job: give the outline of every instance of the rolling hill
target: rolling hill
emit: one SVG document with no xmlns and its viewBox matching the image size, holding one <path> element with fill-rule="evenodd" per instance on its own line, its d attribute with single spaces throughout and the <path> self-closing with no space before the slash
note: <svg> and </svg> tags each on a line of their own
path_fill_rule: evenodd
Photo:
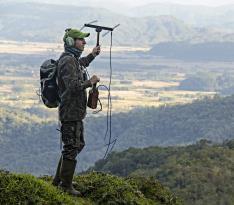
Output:
<svg viewBox="0 0 234 205">
<path fill-rule="evenodd" d="M 102 171 L 114 174 L 120 176 L 149 176 L 159 180 L 180 196 L 185 202 L 185 204 L 202 205 L 202 204 L 217 205 L 224 204 L 229 205 L 233 204 L 234 198 L 234 178 L 233 174 L 234 168 L 234 163 L 233 159 L 234 155 L 234 140 L 226 142 L 222 144 L 213 144 L 206 140 L 202 140 L 194 145 L 179 147 L 151 147 L 142 149 L 130 148 L 122 152 L 117 153 L 113 153 L 105 160 L 101 160 L 95 163 L 95 166 L 90 170 Z"/>
</svg>

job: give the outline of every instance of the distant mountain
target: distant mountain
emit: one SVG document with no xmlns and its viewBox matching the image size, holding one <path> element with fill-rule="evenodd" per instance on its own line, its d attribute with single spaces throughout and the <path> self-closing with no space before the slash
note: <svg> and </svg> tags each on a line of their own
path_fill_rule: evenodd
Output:
<svg viewBox="0 0 234 205">
<path fill-rule="evenodd" d="M 165 43 L 160 43 L 153 46 L 152 45 L 152 49 L 147 53 L 151 55 L 162 56 L 166 58 L 171 58 L 184 60 L 199 61 L 233 61 L 234 59 L 234 43 L 232 42 L 216 42 L 198 43 L 194 44 L 187 42 L 169 42 Z"/>
<path fill-rule="evenodd" d="M 167 3 L 152 3 L 145 5 L 136 7 L 129 10 L 126 14 L 127 14 L 133 17 L 159 16 L 160 15 L 171 15 L 185 22 L 185 23 L 193 25 L 197 27 L 212 26 L 216 26 L 225 28 L 230 30 L 229 24 L 234 22 L 234 5 L 227 5 L 215 7 L 207 6 L 191 5 L 187 5 Z"/>
<path fill-rule="evenodd" d="M 190 4 L 172 3 L 176 1 L 170 0 L 166 2 L 162 0 L 154 0 L 152 3 L 152 0 L 145 0 L 144 2 L 140 2 L 140 0 L 131 1 L 117 0 L 112 0 L 111 2 L 107 0 L 89 0 L 88 2 L 85 0 L 71 0 L 68 2 L 60 0 L 21 0 L 20 2 L 48 3 L 51 4 L 67 5 L 87 7 L 101 8 L 105 8 L 115 13 L 131 17 L 141 17 L 166 15 L 173 16 L 183 21 L 187 24 L 193 25 L 198 27 L 205 26 L 219 26 L 228 29 L 231 28 L 227 25 L 234 22 L 233 14 L 234 8 L 234 4 L 225 4 L 222 6 L 212 6 L 216 4 L 215 3 L 211 6 L 199 5 L 199 3 Z M 17 0 L 4 0 L 4 2 L 11 2 L 18 3 Z"/>
<path fill-rule="evenodd" d="M 185 201 L 185 204 L 199 205 L 203 204 L 216 205 L 232 205 L 234 200 L 234 181 L 233 174 L 234 164 L 233 160 L 234 156 L 234 140 L 225 142 L 224 144 L 213 144 L 206 140 L 202 140 L 194 145 L 179 147 L 151 147 L 142 149 L 130 148 L 122 152 L 117 153 L 113 153 L 105 160 L 99 160 L 91 170 L 106 172 L 121 176 L 150 176 L 157 179 L 172 190 Z"/>
<path fill-rule="evenodd" d="M 119 23 L 121 24 L 114 33 L 114 44 L 119 45 L 128 45 L 141 46 L 152 45 L 160 42 L 177 41 L 193 41 L 197 42 L 210 41 L 234 41 L 233 33 L 214 29 L 196 29 L 171 16 L 143 17 L 144 18 L 129 17 L 109 11 L 110 10 L 88 7 L 81 7 L 60 5 L 29 3 L 1 3 L 0 8 L 0 40 L 32 41 L 39 42 L 54 42 L 61 43 L 64 30 L 69 27 L 74 27 L 81 28 L 83 24 L 97 19 L 100 25 L 113 26 Z M 94 45 L 96 41 L 96 34 L 92 29 L 85 28 L 84 32 L 91 31 L 92 33 L 89 43 Z M 110 37 L 106 36 L 105 38 L 101 39 L 101 43 L 109 45 Z"/>
</svg>

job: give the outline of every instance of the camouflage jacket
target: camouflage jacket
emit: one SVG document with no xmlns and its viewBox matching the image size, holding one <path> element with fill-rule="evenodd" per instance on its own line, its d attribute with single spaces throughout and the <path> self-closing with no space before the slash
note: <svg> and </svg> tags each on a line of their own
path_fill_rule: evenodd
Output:
<svg viewBox="0 0 234 205">
<path fill-rule="evenodd" d="M 58 111 L 59 113 L 59 121 L 75 121 L 84 119 L 86 115 L 87 99 L 87 95 L 86 88 L 93 86 L 90 81 L 91 80 L 87 80 L 87 76 L 82 67 L 88 67 L 90 62 L 95 58 L 90 54 L 86 57 L 79 58 L 78 60 L 71 54 L 64 52 L 61 56 L 59 60 L 58 67 L 57 78 L 59 93 L 61 100 Z"/>
</svg>

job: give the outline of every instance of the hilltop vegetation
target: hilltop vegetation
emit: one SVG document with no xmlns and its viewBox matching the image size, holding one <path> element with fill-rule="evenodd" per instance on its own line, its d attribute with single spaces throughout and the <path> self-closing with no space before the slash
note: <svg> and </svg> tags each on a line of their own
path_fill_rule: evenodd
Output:
<svg viewBox="0 0 234 205">
<path fill-rule="evenodd" d="M 144 205 L 182 205 L 182 202 L 167 189 L 162 186 L 158 181 L 144 178 L 122 178 L 108 174 L 92 172 L 84 175 L 77 176 L 73 179 L 79 184 L 75 187 L 80 190 L 83 196 L 84 197 L 74 198 L 64 193 L 51 185 L 51 177 L 46 176 L 39 178 L 39 179 L 33 176 L 25 174 L 15 174 L 2 171 L 0 173 L 0 185 L 1 189 L 0 196 L 0 204 L 3 205 L 28 204 L 46 205 L 56 205 L 60 204 L 73 205 L 79 204 L 90 205 L 98 204 L 103 205 L 108 204 L 123 205 L 121 204 Z"/>
<path fill-rule="evenodd" d="M 206 204 L 213 205 L 218 205 L 222 204 L 231 205 L 234 201 L 234 149 L 234 140 L 226 142 L 222 144 L 212 144 L 206 140 L 202 140 L 194 145 L 179 147 L 152 147 L 141 149 L 133 148 L 117 153 L 118 152 L 113 153 L 105 160 L 101 160 L 95 163 L 95 166 L 90 169 L 94 170 L 108 172 L 120 176 L 142 176 L 153 177 L 167 186 L 182 198 L 184 199 L 185 204 L 202 205 Z"/>
</svg>

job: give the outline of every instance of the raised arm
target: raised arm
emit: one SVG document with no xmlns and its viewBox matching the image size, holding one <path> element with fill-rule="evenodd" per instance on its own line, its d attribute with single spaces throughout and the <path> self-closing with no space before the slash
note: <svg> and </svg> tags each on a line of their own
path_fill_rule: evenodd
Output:
<svg viewBox="0 0 234 205">
<path fill-rule="evenodd" d="M 89 65 L 94 59 L 98 54 L 99 56 L 101 49 L 100 51 L 100 46 L 95 46 L 97 47 L 94 47 L 91 53 L 85 57 L 80 58 L 79 61 L 80 65 L 86 67 L 90 66 Z"/>
<path fill-rule="evenodd" d="M 95 56 L 91 53 L 85 57 L 83 57 L 79 58 L 79 62 L 81 66 L 86 67 L 88 67 L 90 63 L 94 60 Z"/>
</svg>

